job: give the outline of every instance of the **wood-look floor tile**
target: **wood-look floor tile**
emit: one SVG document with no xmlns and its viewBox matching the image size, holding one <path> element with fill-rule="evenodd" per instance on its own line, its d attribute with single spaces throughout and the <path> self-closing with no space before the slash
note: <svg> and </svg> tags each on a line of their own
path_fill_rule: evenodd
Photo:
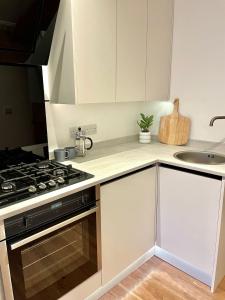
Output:
<svg viewBox="0 0 225 300">
<path fill-rule="evenodd" d="M 211 293 L 209 287 L 197 280 L 160 259 L 156 257 L 153 257 L 124 279 L 115 287 L 102 297 L 99 300 L 225 300 L 225 278 L 217 290 L 214 294 Z"/>
</svg>

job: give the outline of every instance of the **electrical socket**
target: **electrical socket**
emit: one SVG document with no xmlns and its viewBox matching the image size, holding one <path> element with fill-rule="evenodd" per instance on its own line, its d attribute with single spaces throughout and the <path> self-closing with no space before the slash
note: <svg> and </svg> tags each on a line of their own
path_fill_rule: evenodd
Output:
<svg viewBox="0 0 225 300">
<path fill-rule="evenodd" d="M 80 126 L 83 132 L 84 131 L 87 136 L 90 135 L 98 134 L 97 133 L 97 124 L 89 124 L 91 125 L 76 126 L 72 127 L 69 129 L 70 133 L 70 137 L 74 138 L 75 136 L 75 132 L 79 130 L 78 129 Z"/>
</svg>

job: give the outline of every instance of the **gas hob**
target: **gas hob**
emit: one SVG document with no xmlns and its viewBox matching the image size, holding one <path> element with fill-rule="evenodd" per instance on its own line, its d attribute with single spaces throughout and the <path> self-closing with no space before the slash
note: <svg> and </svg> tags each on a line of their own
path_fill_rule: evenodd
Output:
<svg viewBox="0 0 225 300">
<path fill-rule="evenodd" d="M 74 184 L 93 177 L 93 175 L 84 172 L 74 168 L 70 165 L 66 166 L 61 164 L 54 161 L 46 161 L 37 163 L 27 164 L 22 163 L 16 166 L 6 169 L 0 171 L 0 208 L 3 207 L 14 204 L 16 202 L 26 200 L 45 193 L 58 189 L 62 188 L 69 185 Z"/>
</svg>

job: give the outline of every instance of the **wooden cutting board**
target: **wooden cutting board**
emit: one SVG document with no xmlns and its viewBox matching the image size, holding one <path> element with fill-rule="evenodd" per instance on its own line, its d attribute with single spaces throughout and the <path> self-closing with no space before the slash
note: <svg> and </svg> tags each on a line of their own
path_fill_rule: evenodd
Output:
<svg viewBox="0 0 225 300">
<path fill-rule="evenodd" d="M 159 134 L 159 141 L 166 144 L 173 145 L 186 145 L 189 139 L 191 120 L 187 117 L 182 116 L 179 112 L 179 99 L 175 99 L 174 102 L 174 109 L 172 114 L 165 116 L 161 117 L 160 121 Z"/>
</svg>

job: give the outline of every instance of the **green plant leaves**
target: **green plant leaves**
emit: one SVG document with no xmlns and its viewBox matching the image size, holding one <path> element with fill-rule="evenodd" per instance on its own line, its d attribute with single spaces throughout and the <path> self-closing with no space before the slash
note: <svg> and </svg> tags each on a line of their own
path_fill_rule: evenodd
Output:
<svg viewBox="0 0 225 300">
<path fill-rule="evenodd" d="M 137 121 L 137 123 L 143 132 L 144 131 L 149 131 L 149 129 L 152 125 L 153 124 L 154 116 L 152 115 L 145 115 L 144 113 L 140 113 L 141 119 L 142 120 Z"/>
</svg>

